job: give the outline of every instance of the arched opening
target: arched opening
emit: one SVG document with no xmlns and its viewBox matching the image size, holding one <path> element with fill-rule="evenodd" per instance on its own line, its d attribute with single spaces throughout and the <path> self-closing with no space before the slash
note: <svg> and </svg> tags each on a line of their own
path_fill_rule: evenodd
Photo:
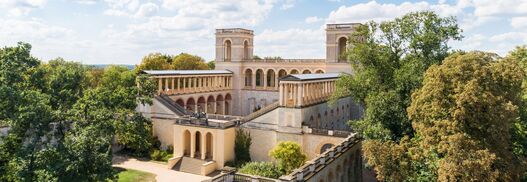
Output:
<svg viewBox="0 0 527 182">
<path fill-rule="evenodd" d="M 190 144 L 191 138 L 190 138 L 191 136 L 190 131 L 186 130 L 185 130 L 183 134 L 183 155 L 186 156 L 190 156 L 190 151 L 191 149 Z"/>
<path fill-rule="evenodd" d="M 252 86 L 252 74 L 253 74 L 251 69 L 247 69 L 246 71 L 245 69 L 245 86 L 248 87 Z"/>
<path fill-rule="evenodd" d="M 339 61 L 343 61 L 347 60 L 346 57 L 347 40 L 347 38 L 346 37 L 342 37 L 338 39 L 338 59 Z"/>
<path fill-rule="evenodd" d="M 317 70 L 316 73 L 321 74 L 322 73 L 326 73 L 322 70 Z"/>
<path fill-rule="evenodd" d="M 329 143 L 328 144 L 324 144 L 321 148 L 320 150 L 320 154 L 321 154 L 332 148 L 334 145 Z"/>
<path fill-rule="evenodd" d="M 214 113 L 219 114 L 224 114 L 224 100 L 222 95 L 218 95 L 216 99 L 216 112 Z"/>
<path fill-rule="evenodd" d="M 198 131 L 196 131 L 195 136 L 195 148 L 194 157 L 199 159 L 200 157 L 201 159 L 201 151 L 200 153 L 201 149 L 201 133 Z"/>
<path fill-rule="evenodd" d="M 207 100 L 207 113 L 211 113 L 214 114 L 216 112 L 214 106 L 215 108 L 215 101 L 216 103 L 214 96 L 210 95 Z"/>
<path fill-rule="evenodd" d="M 225 54 L 224 58 L 225 60 L 223 61 L 231 61 L 231 42 L 230 40 L 226 40 L 224 44 L 224 56 Z"/>
<path fill-rule="evenodd" d="M 206 105 L 206 101 L 204 97 L 202 96 L 198 98 L 198 103 L 197 107 L 198 107 L 196 111 L 199 112 L 204 112 L 205 110 Z"/>
<path fill-rule="evenodd" d="M 195 112 L 196 110 L 196 103 L 194 99 L 193 98 L 189 98 L 187 101 L 186 106 L 187 108 L 186 109 L 191 112 Z"/>
<path fill-rule="evenodd" d="M 178 99 L 176 102 L 176 104 L 180 105 L 181 107 L 185 108 L 185 103 L 182 99 Z"/>
<path fill-rule="evenodd" d="M 225 110 L 224 114 L 226 115 L 230 115 L 231 113 L 230 109 L 231 101 L 232 99 L 230 94 L 227 94 L 225 97 Z"/>
<path fill-rule="evenodd" d="M 316 126 L 315 122 L 314 124 L 314 119 L 312 115 L 311 117 L 310 115 L 309 124 L 311 127 Z"/>
<path fill-rule="evenodd" d="M 318 114 L 316 120 L 316 124 L 317 128 L 320 128 L 321 126 L 321 116 L 322 115 Z"/>
<path fill-rule="evenodd" d="M 335 181 L 334 178 L 333 172 L 329 172 L 328 177 L 328 181 Z"/>
<path fill-rule="evenodd" d="M 213 140 L 212 135 L 209 131 L 206 135 L 206 151 L 205 149 L 206 153 L 206 157 L 204 157 L 208 160 L 212 160 L 213 158 Z"/>
<path fill-rule="evenodd" d="M 299 71 L 295 69 L 294 69 L 290 71 L 290 74 L 299 74 Z"/>
<path fill-rule="evenodd" d="M 259 69 L 256 72 L 256 86 L 263 86 L 264 84 L 263 70 Z"/>
<path fill-rule="evenodd" d="M 304 74 L 311 74 L 311 71 L 309 70 L 305 70 L 301 73 Z"/>
<path fill-rule="evenodd" d="M 342 173 L 342 168 L 340 164 L 339 164 L 336 169 L 337 179 L 339 179 L 339 181 L 344 181 L 344 179 Z"/>
<path fill-rule="evenodd" d="M 244 53 L 243 58 L 245 59 L 249 59 L 249 47 L 248 42 L 246 39 L 244 42 Z"/>
<path fill-rule="evenodd" d="M 267 86 L 270 87 L 275 87 L 275 76 L 276 78 L 274 70 L 271 69 L 267 71 Z"/>
</svg>

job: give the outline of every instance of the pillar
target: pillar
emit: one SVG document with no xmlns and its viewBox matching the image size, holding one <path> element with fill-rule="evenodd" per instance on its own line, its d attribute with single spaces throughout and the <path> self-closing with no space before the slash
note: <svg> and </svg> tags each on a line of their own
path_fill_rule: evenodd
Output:
<svg viewBox="0 0 527 182">
<path fill-rule="evenodd" d="M 296 105 L 299 106 L 299 107 L 303 105 L 303 99 L 302 101 L 303 95 L 303 85 L 301 82 L 299 85 L 298 83 L 298 87 L 297 96 L 298 94 L 297 101 L 298 104 Z"/>
<path fill-rule="evenodd" d="M 281 84 L 279 86 L 279 104 L 282 106 L 286 105 L 284 103 L 284 93 L 285 95 L 284 90 L 284 86 L 285 85 Z"/>
<path fill-rule="evenodd" d="M 171 94 L 175 94 L 175 87 L 174 82 L 175 84 L 175 79 L 173 78 L 171 78 Z"/>
<path fill-rule="evenodd" d="M 263 83 L 264 87 L 262 88 L 266 89 L 267 87 L 267 73 L 264 72 L 263 77 Z"/>
<path fill-rule="evenodd" d="M 206 154 L 205 156 L 206 152 L 206 133 L 204 132 L 200 132 L 201 136 L 200 135 L 201 143 L 200 141 L 201 147 L 200 151 L 201 153 L 201 159 L 204 160 L 205 160 Z"/>
<path fill-rule="evenodd" d="M 256 72 L 254 72 L 251 76 L 252 83 L 251 86 L 252 84 L 252 89 L 255 89 L 256 87 Z"/>
<path fill-rule="evenodd" d="M 161 94 L 162 92 L 162 78 L 158 78 L 158 83 L 159 81 L 158 86 L 158 94 Z"/>
</svg>

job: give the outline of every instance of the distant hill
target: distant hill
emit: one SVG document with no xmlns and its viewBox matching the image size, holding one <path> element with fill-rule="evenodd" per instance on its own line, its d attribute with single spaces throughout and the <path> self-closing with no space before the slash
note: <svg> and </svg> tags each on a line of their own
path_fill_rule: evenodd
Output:
<svg viewBox="0 0 527 182">
<path fill-rule="evenodd" d="M 114 64 L 90 64 L 86 66 L 92 66 L 98 68 L 107 68 L 105 67 L 112 65 L 116 65 Z M 131 70 L 134 69 L 135 65 L 117 65 L 119 66 L 123 66 L 127 67 Z"/>
</svg>

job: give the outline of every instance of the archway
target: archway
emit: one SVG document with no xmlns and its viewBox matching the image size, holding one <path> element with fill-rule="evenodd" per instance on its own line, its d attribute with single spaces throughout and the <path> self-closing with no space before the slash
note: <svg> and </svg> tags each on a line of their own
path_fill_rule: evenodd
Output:
<svg viewBox="0 0 527 182">
<path fill-rule="evenodd" d="M 346 59 L 346 54 L 345 56 L 347 45 L 347 39 L 346 37 L 342 37 L 338 39 L 338 60 L 341 61 L 345 61 Z"/>
<path fill-rule="evenodd" d="M 190 156 L 191 147 L 190 146 L 191 140 L 190 136 L 191 137 L 190 131 L 186 130 L 185 130 L 183 134 L 183 155 L 186 156 Z"/>
<path fill-rule="evenodd" d="M 301 73 L 304 74 L 311 74 L 311 71 L 309 70 L 305 70 Z"/>
<path fill-rule="evenodd" d="M 328 181 L 335 181 L 334 178 L 333 172 L 331 170 L 328 175 Z"/>
<path fill-rule="evenodd" d="M 276 76 L 274 70 L 271 69 L 267 71 L 267 77 L 266 75 L 267 79 L 266 77 L 267 81 L 267 86 L 270 87 L 275 87 L 275 80 Z"/>
<path fill-rule="evenodd" d="M 225 60 L 223 61 L 231 61 L 231 42 L 230 40 L 226 40 L 224 44 Z"/>
<path fill-rule="evenodd" d="M 290 74 L 297 74 L 300 72 L 298 70 L 294 69 L 293 68 L 290 72 Z"/>
<path fill-rule="evenodd" d="M 215 96 L 211 95 L 207 98 L 207 113 L 212 113 L 213 115 L 216 111 L 215 110 L 215 106 L 216 102 L 214 97 Z"/>
<path fill-rule="evenodd" d="M 185 103 L 182 99 L 178 99 L 176 102 L 176 104 L 180 105 L 181 107 L 185 108 Z"/>
<path fill-rule="evenodd" d="M 320 155 L 321 154 L 330 149 L 335 145 L 328 143 L 326 144 L 325 144 L 321 147 L 320 151 Z"/>
<path fill-rule="evenodd" d="M 196 110 L 196 103 L 194 99 L 195 98 L 189 98 L 187 101 L 186 106 L 188 111 L 193 112 L 197 111 Z"/>
<path fill-rule="evenodd" d="M 225 106 L 225 110 L 224 114 L 226 115 L 230 115 L 231 113 L 230 109 L 231 101 L 232 99 L 230 94 L 227 94 L 225 97 L 225 103 L 224 108 Z"/>
<path fill-rule="evenodd" d="M 263 86 L 264 84 L 263 70 L 262 69 L 258 69 L 256 72 L 256 86 Z"/>
<path fill-rule="evenodd" d="M 198 98 L 198 103 L 197 107 L 198 107 L 196 111 L 199 112 L 204 112 L 205 110 L 206 105 L 206 101 L 204 97 L 202 96 Z"/>
<path fill-rule="evenodd" d="M 252 76 L 253 74 L 251 69 L 247 69 L 246 71 L 245 69 L 245 86 L 248 87 L 252 86 Z"/>
<path fill-rule="evenodd" d="M 281 69 L 278 73 L 278 78 L 281 78 L 287 75 L 287 71 L 283 69 Z"/>
<path fill-rule="evenodd" d="M 201 151 L 200 153 L 201 149 L 201 133 L 198 131 L 196 131 L 195 136 L 195 148 L 194 157 L 199 159 L 200 157 L 201 159 Z"/>
<path fill-rule="evenodd" d="M 316 120 L 316 124 L 317 128 L 321 128 L 321 116 L 322 115 L 318 114 Z"/>
<path fill-rule="evenodd" d="M 322 70 L 317 70 L 316 73 L 321 74 L 322 73 L 326 73 Z"/>
<path fill-rule="evenodd" d="M 315 125 L 313 116 L 310 116 L 309 123 L 310 126 L 312 127 L 316 127 L 316 123 Z"/>
<path fill-rule="evenodd" d="M 222 95 L 218 95 L 216 99 L 216 109 L 215 113 L 218 114 L 224 114 L 224 110 L 223 108 L 224 104 L 224 100 Z"/>
<path fill-rule="evenodd" d="M 244 42 L 244 53 L 243 58 L 245 59 L 249 59 L 249 47 L 248 42 L 246 39 Z"/>
<path fill-rule="evenodd" d="M 206 154 L 205 158 L 208 160 L 212 160 L 213 158 L 213 140 L 212 135 L 209 131 L 206 135 L 206 151 L 205 149 Z"/>
</svg>

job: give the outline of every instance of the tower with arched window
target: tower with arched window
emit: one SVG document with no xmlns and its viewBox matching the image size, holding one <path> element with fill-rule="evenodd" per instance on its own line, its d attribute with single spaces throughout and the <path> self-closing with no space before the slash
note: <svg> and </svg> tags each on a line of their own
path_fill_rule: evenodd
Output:
<svg viewBox="0 0 527 182">
<path fill-rule="evenodd" d="M 216 61 L 219 62 L 240 62 L 240 61 L 252 59 L 253 55 L 253 43 L 254 35 L 252 30 L 245 29 L 239 28 L 232 28 L 228 29 L 216 29 Z"/>
<path fill-rule="evenodd" d="M 345 54 L 348 47 L 349 47 L 348 42 L 349 37 L 354 30 L 359 24 L 353 23 L 347 23 L 343 24 L 326 24 L 326 62 L 347 62 Z"/>
</svg>

